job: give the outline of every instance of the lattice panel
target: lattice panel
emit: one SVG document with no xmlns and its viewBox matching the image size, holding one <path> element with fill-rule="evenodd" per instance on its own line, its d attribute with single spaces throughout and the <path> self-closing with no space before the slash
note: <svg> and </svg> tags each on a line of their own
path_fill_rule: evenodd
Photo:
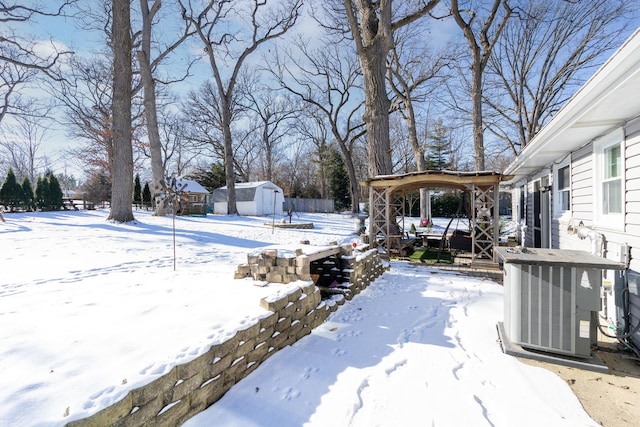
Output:
<svg viewBox="0 0 640 427">
<path fill-rule="evenodd" d="M 388 228 L 387 223 L 387 189 L 370 188 L 370 234 L 370 243 L 372 247 L 377 246 L 378 238 L 382 240 L 387 241 Z"/>
<path fill-rule="evenodd" d="M 405 213 L 404 210 L 405 203 L 404 196 L 400 194 L 395 193 L 390 196 L 390 206 L 391 216 L 389 219 L 394 223 L 389 225 L 394 228 L 397 223 L 397 219 L 400 218 L 404 222 Z M 392 231 L 396 232 L 394 230 L 390 229 L 390 233 Z"/>
<path fill-rule="evenodd" d="M 494 244 L 497 240 L 497 220 L 495 217 L 497 214 L 496 200 L 497 201 L 495 186 L 481 188 L 477 186 L 473 186 L 472 199 L 474 227 L 473 250 L 473 256 L 476 257 L 493 259 L 493 248 Z"/>
</svg>

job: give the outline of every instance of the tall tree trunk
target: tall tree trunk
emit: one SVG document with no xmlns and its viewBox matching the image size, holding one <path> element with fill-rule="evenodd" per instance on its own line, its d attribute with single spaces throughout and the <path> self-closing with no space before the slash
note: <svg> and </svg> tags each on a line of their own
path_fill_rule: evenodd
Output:
<svg viewBox="0 0 640 427">
<path fill-rule="evenodd" d="M 352 213 L 359 213 L 359 200 L 358 181 L 356 176 L 355 169 L 352 158 L 350 154 L 345 156 L 343 151 L 344 161 L 347 171 L 349 178 L 349 190 L 351 198 Z"/>
<path fill-rule="evenodd" d="M 366 125 L 367 133 L 368 159 L 368 172 L 371 177 L 393 173 L 392 166 L 389 132 L 389 116 L 390 102 L 386 89 L 386 56 L 389 49 L 383 47 L 382 42 L 376 42 L 367 49 L 365 55 L 361 55 L 360 60 L 363 74 L 365 91 L 365 112 L 363 118 Z"/>
<path fill-rule="evenodd" d="M 451 0 L 451 12 L 457 24 L 463 32 L 469 46 L 471 54 L 472 85 L 471 89 L 472 107 L 472 115 L 476 170 L 481 171 L 485 170 L 485 156 L 483 132 L 482 99 L 483 88 L 482 84 L 484 71 L 492 52 L 505 26 L 511 15 L 512 11 L 508 0 L 494 0 L 483 24 L 479 23 L 476 36 L 472 23 L 476 18 L 476 11 L 468 10 L 461 11 L 457 0 Z M 504 9 L 504 13 L 500 18 L 497 13 L 501 5 Z M 469 14 L 469 21 L 464 20 L 462 13 Z M 491 26 L 496 23 L 496 29 L 490 34 Z"/>
<path fill-rule="evenodd" d="M 405 99 L 405 109 L 407 129 L 409 140 L 416 162 L 417 171 L 423 172 L 427 170 L 427 163 L 425 157 L 425 151 L 418 139 L 416 125 L 415 114 L 410 97 Z M 431 218 L 430 190 L 427 188 L 420 188 L 419 192 L 420 196 L 419 202 L 420 218 Z"/>
<path fill-rule="evenodd" d="M 112 6 L 113 20 L 112 24 L 113 46 L 113 101 L 112 105 L 113 125 L 113 150 L 111 207 L 108 219 L 119 222 L 128 222 L 134 219 L 132 208 L 133 186 L 133 154 L 131 136 L 132 123 L 131 112 L 131 85 L 132 77 L 131 54 L 130 19 L 130 5 L 129 0 L 112 0 Z"/>
<path fill-rule="evenodd" d="M 152 172 L 152 184 L 153 194 L 155 201 L 155 208 L 154 215 L 163 216 L 169 213 L 169 209 L 160 201 L 160 194 L 162 186 L 161 182 L 165 179 L 165 173 L 162 160 L 162 150 L 157 117 L 156 99 L 155 92 L 155 82 L 150 67 L 148 56 L 148 51 L 141 50 L 137 52 L 137 56 L 140 67 L 140 75 L 144 90 L 144 95 L 143 100 L 147 131 L 149 142 L 151 168 Z"/>
<path fill-rule="evenodd" d="M 368 151 L 368 171 L 370 177 L 392 173 L 392 164 L 389 131 L 389 111 L 390 103 L 386 89 L 386 67 L 387 55 L 394 44 L 393 35 L 394 31 L 416 21 L 430 12 L 437 4 L 438 0 L 421 1 L 413 10 L 406 13 L 397 21 L 393 22 L 393 2 L 389 0 L 376 1 L 372 0 L 342 0 L 344 5 L 348 24 L 356 46 L 356 50 L 363 74 L 365 93 L 365 107 L 364 122 L 366 123 Z"/>
<path fill-rule="evenodd" d="M 165 173 L 163 165 L 162 152 L 157 115 L 157 109 L 155 89 L 155 83 L 151 67 L 151 46 L 152 14 L 149 9 L 148 0 L 140 0 L 143 27 L 142 32 L 142 39 L 140 49 L 136 53 L 137 58 L 140 68 L 140 76 L 144 92 L 144 98 L 143 98 L 147 132 L 149 141 L 150 157 L 152 176 L 152 191 L 155 201 L 155 208 L 154 215 L 163 216 L 169 212 L 168 206 L 161 202 L 160 195 L 162 184 L 165 178 Z M 160 7 L 160 2 L 157 0 L 153 4 L 154 10 Z"/>
<path fill-rule="evenodd" d="M 319 140 L 316 144 L 318 148 L 318 166 L 320 193 L 320 198 L 325 199 L 328 197 L 327 183 L 326 164 L 326 155 L 327 150 L 326 146 L 326 142 L 323 138 L 323 140 Z"/>
<path fill-rule="evenodd" d="M 425 157 L 425 151 L 418 139 L 416 125 L 415 113 L 410 95 L 403 100 L 405 107 L 405 123 L 406 121 L 409 140 L 416 162 L 416 166 L 417 170 L 422 172 L 427 170 L 427 163 Z M 422 188 L 419 190 L 420 196 L 420 214 L 421 218 L 431 218 L 430 190 L 426 188 Z"/>
<path fill-rule="evenodd" d="M 267 124 L 264 124 L 262 134 L 263 145 L 265 148 L 265 159 L 266 165 L 265 176 L 266 180 L 271 181 L 273 180 L 273 169 L 272 165 L 273 163 L 273 143 L 269 139 L 269 135 L 268 128 Z"/>
<path fill-rule="evenodd" d="M 475 158 L 475 167 L 477 171 L 485 171 L 485 156 L 483 119 L 482 102 L 482 83 L 483 71 L 479 62 L 479 60 L 474 57 L 479 56 L 479 52 L 474 52 L 473 55 L 474 58 L 472 67 L 473 71 L 472 80 L 471 94 L 473 109 L 472 107 L 473 134 Z"/>
<path fill-rule="evenodd" d="M 235 177 L 234 158 L 233 143 L 231 131 L 231 112 L 230 99 L 233 92 L 231 89 L 226 95 L 220 90 L 220 94 L 222 107 L 222 122 L 224 145 L 224 154 L 225 172 L 227 191 L 227 201 L 228 205 L 227 212 L 229 214 L 237 214 L 237 201 L 235 187 Z"/>
</svg>

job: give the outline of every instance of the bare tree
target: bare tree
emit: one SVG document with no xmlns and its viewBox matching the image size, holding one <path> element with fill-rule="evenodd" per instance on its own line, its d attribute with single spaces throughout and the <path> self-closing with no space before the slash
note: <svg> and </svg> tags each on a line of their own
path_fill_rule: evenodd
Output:
<svg viewBox="0 0 640 427">
<path fill-rule="evenodd" d="M 489 66 L 495 77 L 495 93 L 489 93 L 484 101 L 497 117 L 495 121 L 485 120 L 488 129 L 506 143 L 511 154 L 516 155 L 552 117 L 583 82 L 588 70 L 600 64 L 613 48 L 618 47 L 628 29 L 628 22 L 637 12 L 635 5 L 625 0 L 594 0 L 586 7 L 580 3 L 559 0 L 543 3 L 529 0 L 520 7 L 505 29 L 503 36 L 495 47 Z"/>
<path fill-rule="evenodd" d="M 130 14 L 130 0 L 113 0 L 112 7 L 113 18 L 112 29 L 113 69 L 113 101 L 112 106 L 113 128 L 113 151 L 112 188 L 110 212 L 108 219 L 118 222 L 128 222 L 134 219 L 132 208 L 133 182 L 133 155 L 131 130 L 132 126 L 131 101 L 132 93 L 132 69 L 131 60 L 132 52 Z"/>
<path fill-rule="evenodd" d="M 214 157 L 224 160 L 224 146 L 223 139 L 220 106 L 218 99 L 218 91 L 210 81 L 206 81 L 196 90 L 190 90 L 181 108 L 184 120 L 187 125 L 186 131 L 189 139 L 196 144 L 200 144 L 203 148 L 208 147 L 212 152 Z M 237 102 L 233 104 L 238 108 L 233 110 L 232 114 L 235 119 L 239 109 Z"/>
<path fill-rule="evenodd" d="M 110 177 L 113 160 L 113 141 L 111 111 L 112 107 L 112 67 L 103 56 L 96 55 L 87 59 L 75 57 L 69 62 L 69 71 L 66 81 L 59 85 L 50 85 L 50 90 L 64 109 L 64 116 L 62 120 L 67 135 L 72 138 L 87 141 L 81 148 L 71 150 L 70 157 L 76 160 L 79 166 Z"/>
<path fill-rule="evenodd" d="M 48 55 L 39 54 L 43 49 L 38 50 L 34 41 L 18 35 L 13 25 L 33 24 L 40 17 L 49 17 L 62 16 L 67 8 L 77 0 L 55 1 L 41 2 L 32 2 L 28 5 L 21 4 L 21 1 L 0 1 L 0 22 L 3 26 L 3 30 L 0 36 L 0 123 L 7 114 L 20 114 L 24 111 L 19 108 L 19 102 L 15 103 L 11 101 L 18 93 L 17 88 L 41 74 L 56 80 L 62 80 L 61 76 L 57 69 L 60 58 L 70 53 L 69 51 L 60 50 L 56 44 L 51 42 Z"/>
<path fill-rule="evenodd" d="M 35 182 L 39 171 L 43 170 L 45 165 L 39 154 L 40 149 L 46 139 L 49 128 L 50 120 L 47 119 L 49 107 L 38 103 L 36 99 L 30 99 L 19 105 L 19 109 L 29 113 L 15 116 L 12 125 L 5 126 L 5 131 L 0 142 L 0 146 L 9 166 L 13 168 L 16 175 L 20 178 L 28 177 L 31 182 Z"/>
<path fill-rule="evenodd" d="M 391 152 L 389 136 L 389 116 L 390 103 L 386 86 L 386 66 L 387 56 L 394 44 L 393 35 L 395 31 L 427 15 L 437 4 L 439 0 L 419 1 L 411 1 L 398 4 L 388 0 L 341 0 L 330 2 L 326 6 L 332 29 L 341 34 L 349 33 L 354 41 L 364 80 L 365 100 L 364 120 L 366 127 L 368 146 L 368 171 L 370 176 L 392 173 Z M 346 18 L 347 28 L 343 27 Z"/>
<path fill-rule="evenodd" d="M 0 124 L 8 114 L 18 115 L 23 111 L 20 107 L 20 100 L 19 87 L 24 84 L 32 80 L 38 72 L 29 68 L 24 68 L 8 62 L 0 62 Z"/>
<path fill-rule="evenodd" d="M 185 138 L 204 152 L 210 152 L 213 159 L 220 159 L 224 164 L 225 150 L 221 109 L 217 88 L 208 80 L 196 91 L 190 91 L 183 107 L 183 115 L 186 126 L 185 133 Z M 244 117 L 244 108 L 239 99 L 243 96 L 245 89 L 241 86 L 235 88 L 234 95 L 231 102 L 231 114 L 232 132 L 234 144 L 233 151 L 233 172 L 249 181 L 251 173 L 251 165 L 255 163 L 257 156 L 255 143 L 250 129 L 238 129 L 239 118 Z M 246 79 L 240 78 L 240 84 Z"/>
<path fill-rule="evenodd" d="M 457 24 L 463 33 L 471 53 L 471 91 L 473 134 L 476 170 L 485 170 L 485 154 L 482 104 L 483 98 L 483 75 L 493 49 L 499 39 L 502 32 L 512 13 L 512 9 L 509 5 L 509 0 L 495 0 L 484 17 L 481 13 L 480 6 L 475 6 L 479 9 L 464 8 L 460 7 L 458 0 L 451 0 L 451 12 Z M 503 12 L 499 13 L 502 7 Z"/>
<path fill-rule="evenodd" d="M 280 57 L 276 59 L 276 69 L 272 71 L 282 87 L 305 102 L 311 105 L 325 117 L 330 129 L 331 134 L 338 145 L 349 177 L 349 186 L 352 203 L 352 212 L 357 213 L 359 209 L 358 179 L 351 154 L 354 142 L 365 132 L 364 123 L 360 120 L 363 103 L 353 94 L 360 91 L 361 75 L 354 57 L 344 46 L 331 44 L 317 49 L 311 49 L 305 41 L 299 40 L 294 43 L 296 51 L 286 53 L 286 64 Z"/>
<path fill-rule="evenodd" d="M 311 104 L 307 103 L 302 109 L 299 119 L 294 124 L 294 128 L 296 132 L 303 141 L 311 141 L 313 149 L 310 151 L 314 154 L 308 158 L 316 160 L 308 163 L 317 163 L 317 185 L 320 198 L 327 198 L 328 191 L 327 186 L 327 173 L 328 165 L 326 153 L 328 149 L 330 129 L 327 116 L 321 110 L 316 108 Z M 296 152 L 296 154 L 300 153 L 302 149 Z"/>
<path fill-rule="evenodd" d="M 299 111 L 294 104 L 293 100 L 284 95 L 280 95 L 266 87 L 255 84 L 248 86 L 244 92 L 246 111 L 251 114 L 252 127 L 259 136 L 262 148 L 261 152 L 264 156 L 262 180 L 273 181 L 276 163 L 285 157 L 281 149 L 283 141 L 291 128 L 293 119 Z"/>
<path fill-rule="evenodd" d="M 416 171 L 416 162 L 415 155 L 409 142 L 408 131 L 406 124 L 400 115 L 392 114 L 389 119 L 390 127 L 390 137 L 391 145 L 393 148 L 392 158 L 393 170 L 399 173 L 406 173 Z"/>
<path fill-rule="evenodd" d="M 144 92 L 144 109 L 146 121 L 147 133 L 150 149 L 150 154 L 153 183 L 153 188 L 159 189 L 165 178 L 165 170 L 163 169 L 162 146 L 160 139 L 157 111 L 156 90 L 156 80 L 154 72 L 159 63 L 178 48 L 185 40 L 193 34 L 188 21 L 184 21 L 185 25 L 182 33 L 175 39 L 164 45 L 157 52 L 152 52 L 152 29 L 161 7 L 161 0 L 154 0 L 150 8 L 149 6 L 150 0 L 140 0 L 140 9 L 142 20 L 142 29 L 140 33 L 140 42 L 136 55 L 140 69 L 140 79 Z M 155 215 L 163 215 L 168 212 L 165 204 L 159 202 L 158 196 L 156 196 Z M 156 22 L 156 27 L 160 24 Z"/>
<path fill-rule="evenodd" d="M 388 79 L 393 95 L 392 106 L 402 117 L 407 127 L 407 135 L 413 154 L 417 171 L 423 171 L 427 170 L 424 144 L 419 141 L 416 106 L 428 100 L 429 96 L 435 93 L 437 83 L 443 81 L 442 71 L 449 66 L 450 58 L 442 55 L 431 55 L 423 45 L 417 43 L 416 39 L 422 35 L 419 30 L 407 28 L 407 31 L 397 31 L 394 46 L 390 53 L 388 68 Z M 428 189 L 420 189 L 420 214 L 422 218 L 430 218 L 430 195 Z"/>
<path fill-rule="evenodd" d="M 204 7 L 195 10 L 193 2 L 189 0 L 179 0 L 183 10 L 183 18 L 192 24 L 205 48 L 214 77 L 219 96 L 222 129 L 225 152 L 224 162 L 226 171 L 228 203 L 228 213 L 237 214 L 235 183 L 233 140 L 231 127 L 233 99 L 239 74 L 246 60 L 262 45 L 285 34 L 297 22 L 302 6 L 302 0 L 290 0 L 278 2 L 263 0 L 252 0 L 248 2 L 240 2 L 229 0 L 210 0 L 204 3 Z"/>
<path fill-rule="evenodd" d="M 321 183 L 320 170 L 319 172 L 320 165 L 317 159 L 317 153 L 314 146 L 303 139 L 299 140 L 290 147 L 290 154 L 283 162 L 282 169 L 283 173 L 281 178 L 278 183 L 289 197 L 314 198 L 326 198 L 326 196 L 322 196 L 318 187 Z M 294 203 L 286 207 L 294 212 L 299 208 Z"/>
<path fill-rule="evenodd" d="M 110 178 L 113 164 L 112 93 L 113 67 L 108 56 L 96 54 L 88 58 L 74 56 L 68 63 L 68 70 L 65 81 L 59 83 L 49 82 L 48 89 L 65 112 L 59 119 L 69 137 L 86 142 L 79 147 L 69 150 L 67 154 L 77 165 L 91 173 L 96 173 Z M 147 149 L 143 136 L 142 105 L 139 98 L 135 97 L 132 99 L 133 117 L 133 127 L 131 131 L 135 153 L 134 164 L 139 165 Z"/>
<path fill-rule="evenodd" d="M 159 121 L 159 129 L 161 145 L 162 170 L 166 172 L 167 176 L 183 176 L 193 167 L 196 160 L 202 156 L 203 150 L 202 144 L 193 142 L 188 136 L 187 130 L 190 124 L 184 119 L 184 114 L 171 112 L 168 108 L 164 108 L 160 110 Z"/>
</svg>

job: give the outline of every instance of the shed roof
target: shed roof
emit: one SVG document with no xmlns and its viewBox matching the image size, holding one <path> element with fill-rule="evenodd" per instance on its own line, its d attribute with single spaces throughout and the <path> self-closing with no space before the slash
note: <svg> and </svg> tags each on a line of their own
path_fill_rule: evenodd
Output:
<svg viewBox="0 0 640 427">
<path fill-rule="evenodd" d="M 183 192 L 188 193 L 204 193 L 209 194 L 209 191 L 196 181 L 186 179 L 178 178 L 175 183 L 179 189 L 184 183 L 187 186 L 183 190 Z"/>
<path fill-rule="evenodd" d="M 282 189 L 270 181 L 257 181 L 251 182 L 235 183 L 236 195 L 236 201 L 241 202 L 254 201 L 256 190 L 261 187 L 282 191 Z M 227 191 L 227 186 L 223 186 L 213 191 L 213 202 L 228 202 Z"/>
</svg>

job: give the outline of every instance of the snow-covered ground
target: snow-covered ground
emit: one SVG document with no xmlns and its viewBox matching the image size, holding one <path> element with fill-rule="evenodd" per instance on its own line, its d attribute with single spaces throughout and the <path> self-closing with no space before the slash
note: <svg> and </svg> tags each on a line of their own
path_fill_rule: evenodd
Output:
<svg viewBox="0 0 640 427">
<path fill-rule="evenodd" d="M 314 230 L 272 229 L 271 219 L 232 216 L 182 217 L 175 218 L 175 271 L 172 219 L 137 210 L 135 223 L 115 224 L 106 221 L 108 210 L 70 212 L 5 214 L 6 223 L 0 223 L 0 378 L 0 426 L 58 426 L 89 415 L 123 398 L 130 389 L 139 387 L 233 335 L 239 327 L 264 315 L 259 299 L 296 285 L 270 284 L 261 288 L 248 280 L 233 280 L 233 272 L 251 250 L 275 244 L 294 245 L 305 239 L 313 244 L 352 243 L 357 239 L 353 219 L 349 215 L 302 214 L 293 221 L 314 222 Z M 537 425 L 595 426 L 565 382 L 548 371 L 525 365 L 502 353 L 497 342 L 496 323 L 502 319 L 502 287 L 497 283 L 401 262 L 392 262 L 390 269 L 363 292 L 344 305 L 310 335 L 275 354 L 210 408 L 186 423 L 191 426 L 365 426 L 458 425 L 489 426 Z"/>
</svg>

